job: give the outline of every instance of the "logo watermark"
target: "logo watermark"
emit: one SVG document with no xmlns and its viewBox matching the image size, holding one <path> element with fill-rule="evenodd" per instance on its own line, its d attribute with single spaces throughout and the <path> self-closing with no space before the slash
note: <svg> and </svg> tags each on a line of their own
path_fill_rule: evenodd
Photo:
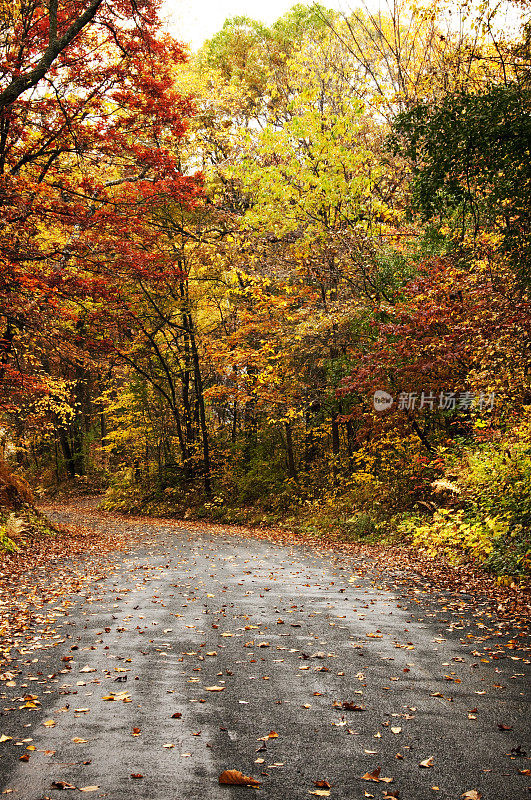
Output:
<svg viewBox="0 0 531 800">
<path fill-rule="evenodd" d="M 382 390 L 378 390 L 374 392 L 373 400 L 374 408 L 378 411 L 383 411 L 389 408 L 393 405 L 394 400 L 392 396 L 388 393 Z"/>
<path fill-rule="evenodd" d="M 472 408 L 476 408 L 481 411 L 492 410 L 494 406 L 495 393 L 491 392 L 487 394 L 482 392 L 475 394 L 469 391 L 458 392 L 450 391 L 442 391 L 437 394 L 421 391 L 423 392 L 400 392 L 396 400 L 396 407 L 402 411 L 427 408 L 431 410 L 437 409 L 442 410 L 468 410 Z M 391 408 L 396 399 L 385 390 L 375 390 L 373 397 L 373 406 L 376 411 L 381 412 Z"/>
</svg>

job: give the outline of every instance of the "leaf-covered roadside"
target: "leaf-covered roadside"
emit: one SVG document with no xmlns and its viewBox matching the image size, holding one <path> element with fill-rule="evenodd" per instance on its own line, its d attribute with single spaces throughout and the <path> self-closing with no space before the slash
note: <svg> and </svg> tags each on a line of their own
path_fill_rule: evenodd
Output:
<svg viewBox="0 0 531 800">
<path fill-rule="evenodd" d="M 109 525 L 105 532 L 100 529 L 96 532 L 81 525 L 49 524 L 41 515 L 27 513 L 16 518 L 22 521 L 25 517 L 27 523 L 15 540 L 17 550 L 0 552 L 0 662 L 9 661 L 11 648 L 23 648 L 27 639 L 31 639 L 34 626 L 46 625 L 48 613 L 47 605 L 68 607 L 69 597 L 87 584 L 102 579 L 113 567 L 113 555 L 125 550 L 131 544 L 131 535 L 127 530 L 127 525 L 121 524 L 117 527 Z"/>
<path fill-rule="evenodd" d="M 50 504 L 43 508 L 47 513 L 64 517 L 73 507 L 80 524 L 75 526 L 54 523 L 54 532 L 26 535 L 27 543 L 18 553 L 3 553 L 0 562 L 0 629 L 3 658 L 7 657 L 10 647 L 21 647 L 35 625 L 46 619 L 45 604 L 52 602 L 68 605 L 68 598 L 88 583 L 100 580 L 115 568 L 116 555 L 143 539 L 136 526 L 143 523 L 148 528 L 161 520 L 151 517 L 111 514 L 99 511 L 82 502 L 68 504 Z M 307 546 L 337 563 L 354 568 L 361 574 L 369 575 L 383 584 L 398 585 L 414 597 L 426 596 L 434 589 L 461 594 L 446 601 L 449 607 L 475 610 L 493 619 L 500 618 L 517 622 L 531 615 L 531 588 L 525 583 L 502 586 L 493 578 L 469 564 L 451 565 L 443 559 L 427 560 L 422 554 L 407 546 L 349 543 L 329 537 L 316 538 L 308 533 L 293 532 L 280 527 L 229 525 L 202 521 L 163 519 L 164 525 L 176 530 L 205 531 L 223 536 L 242 536 L 252 539 L 264 539 L 283 544 Z"/>
</svg>

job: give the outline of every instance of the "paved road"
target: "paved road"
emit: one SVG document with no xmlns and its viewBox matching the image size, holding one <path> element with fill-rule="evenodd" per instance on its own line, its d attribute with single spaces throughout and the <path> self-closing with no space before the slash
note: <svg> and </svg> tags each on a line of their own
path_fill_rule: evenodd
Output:
<svg viewBox="0 0 531 800">
<path fill-rule="evenodd" d="M 0 744 L 0 785 L 13 800 L 57 797 L 62 782 L 87 791 L 87 796 L 115 800 L 182 800 L 239 798 L 255 789 L 219 786 L 218 777 L 225 769 L 236 769 L 261 781 L 258 796 L 270 800 L 293 800 L 328 795 L 337 800 L 392 796 L 405 800 L 457 800 L 465 791 L 475 790 L 486 800 L 511 800 L 528 796 L 530 760 L 523 755 L 530 726 L 525 693 L 530 661 L 521 630 L 510 632 L 493 620 L 459 612 L 459 597 L 407 593 L 404 584 L 380 583 L 310 549 L 208 532 L 188 531 L 169 523 L 144 522 L 146 541 L 118 559 L 113 573 L 76 595 L 66 613 L 57 603 L 47 608 L 48 626 L 37 627 L 11 671 L 21 670 L 3 690 L 0 734 L 14 737 Z M 377 769 L 392 782 L 362 780 L 362 776 Z M 328 781 L 330 789 L 316 787 L 315 781 Z"/>
</svg>

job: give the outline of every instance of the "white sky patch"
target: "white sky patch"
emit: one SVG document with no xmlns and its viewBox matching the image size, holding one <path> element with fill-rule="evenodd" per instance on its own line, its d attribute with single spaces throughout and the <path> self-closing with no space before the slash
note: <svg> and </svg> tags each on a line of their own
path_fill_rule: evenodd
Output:
<svg viewBox="0 0 531 800">
<path fill-rule="evenodd" d="M 189 43 L 192 50 L 196 50 L 209 38 L 221 29 L 225 20 L 230 17 L 239 16 L 247 16 L 270 25 L 296 4 L 295 0 L 269 0 L 263 3 L 252 0 L 165 0 L 163 7 L 163 15 L 168 19 L 168 26 L 175 37 L 185 43 Z M 342 0 L 330 0 L 321 4 L 325 7 L 348 13 L 352 5 Z M 377 10 L 380 4 L 377 0 L 373 0 L 369 6 L 372 10 Z"/>
<path fill-rule="evenodd" d="M 172 34 L 181 42 L 189 45 L 192 51 L 199 49 L 206 39 L 210 38 L 221 29 L 225 19 L 236 16 L 247 16 L 270 25 L 296 5 L 296 0 L 268 0 L 264 3 L 253 0 L 164 0 L 162 13 Z M 384 12 L 393 6 L 393 0 L 321 0 L 321 5 L 340 12 L 347 13 L 353 9 L 364 8 L 373 13 Z M 501 30 L 508 36 L 515 35 L 521 21 L 522 15 L 516 4 L 506 0 L 502 0 L 498 17 L 493 27 L 497 32 Z M 450 2 L 447 17 L 450 28 L 456 29 L 460 27 L 459 3 Z"/>
</svg>

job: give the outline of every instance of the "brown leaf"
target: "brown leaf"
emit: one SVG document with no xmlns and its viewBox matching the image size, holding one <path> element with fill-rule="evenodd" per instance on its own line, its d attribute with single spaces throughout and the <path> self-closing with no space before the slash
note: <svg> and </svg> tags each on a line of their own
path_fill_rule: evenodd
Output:
<svg viewBox="0 0 531 800">
<path fill-rule="evenodd" d="M 481 793 L 476 790 L 469 790 L 462 794 L 461 796 L 461 800 L 481 800 L 482 795 L 481 794 Z"/>
<path fill-rule="evenodd" d="M 379 782 L 380 780 L 381 767 L 379 767 L 369 773 L 368 771 L 363 777 L 362 775 L 363 780 Z"/>
<path fill-rule="evenodd" d="M 129 776 L 133 779 L 140 779 L 144 777 L 142 774 L 138 773 L 133 773 Z"/>
<path fill-rule="evenodd" d="M 362 706 L 354 704 L 353 702 L 346 701 L 342 703 L 342 707 L 346 710 L 360 712 L 365 710 L 366 709 Z"/>
<path fill-rule="evenodd" d="M 180 712 L 175 712 L 172 716 L 171 718 L 176 719 L 181 719 L 182 717 L 182 713 Z"/>
<path fill-rule="evenodd" d="M 513 730 L 513 726 L 501 723 L 498 723 L 498 729 L 501 731 L 511 731 Z"/>
<path fill-rule="evenodd" d="M 424 768 L 429 768 L 434 766 L 434 761 L 433 757 L 429 757 L 429 758 L 424 760 L 419 763 L 419 767 Z"/>
<path fill-rule="evenodd" d="M 52 790 L 53 789 L 60 790 L 76 790 L 75 786 L 65 781 L 53 781 L 51 785 Z"/>
<path fill-rule="evenodd" d="M 243 775 L 244 774 L 237 770 L 226 770 L 219 775 L 219 783 L 225 785 L 259 786 L 261 783 L 252 777 Z"/>
<path fill-rule="evenodd" d="M 214 692 L 221 692 L 225 690 L 225 687 L 215 685 L 217 686 L 204 687 L 205 691 Z"/>
<path fill-rule="evenodd" d="M 314 781 L 314 786 L 318 788 L 326 789 L 330 789 L 332 787 L 331 786 L 328 781 L 324 780 L 317 780 L 319 781 Z"/>
</svg>

